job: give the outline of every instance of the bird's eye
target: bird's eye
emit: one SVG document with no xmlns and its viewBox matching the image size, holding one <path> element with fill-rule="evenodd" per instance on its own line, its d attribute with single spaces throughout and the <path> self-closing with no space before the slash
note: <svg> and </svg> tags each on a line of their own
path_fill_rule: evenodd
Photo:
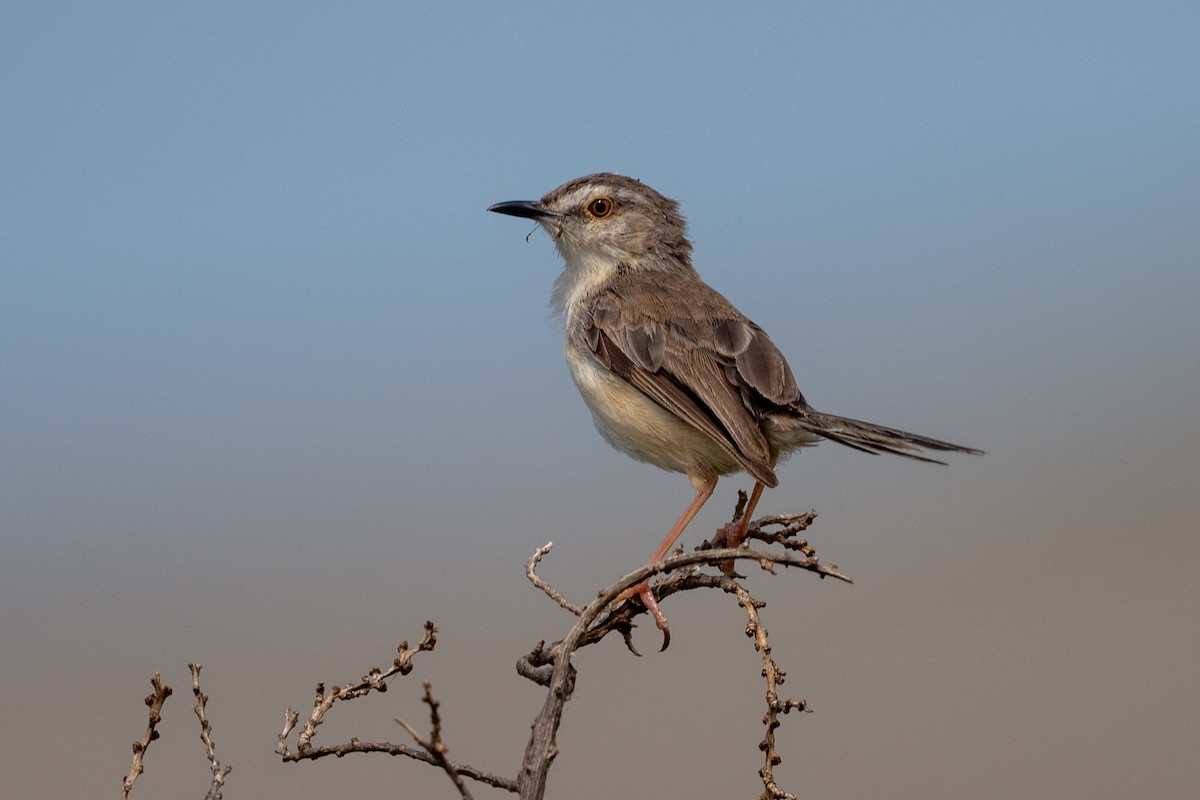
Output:
<svg viewBox="0 0 1200 800">
<path fill-rule="evenodd" d="M 599 197 L 592 200 L 587 204 L 586 209 L 588 215 L 594 219 L 601 219 L 607 217 L 611 212 L 614 206 L 613 202 L 609 199 L 605 197 Z"/>
</svg>

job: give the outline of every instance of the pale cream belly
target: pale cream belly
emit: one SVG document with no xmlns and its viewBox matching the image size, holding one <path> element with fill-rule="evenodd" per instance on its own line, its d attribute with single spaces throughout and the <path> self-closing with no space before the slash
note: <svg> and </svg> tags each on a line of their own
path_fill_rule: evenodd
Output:
<svg viewBox="0 0 1200 800">
<path fill-rule="evenodd" d="M 588 354 L 568 349 L 567 356 L 568 365 L 576 385 L 592 413 L 598 430 L 611 445 L 637 459 L 670 471 L 722 475 L 742 470 L 741 465 L 705 434 L 679 419 L 634 388 L 602 367 Z"/>
</svg>

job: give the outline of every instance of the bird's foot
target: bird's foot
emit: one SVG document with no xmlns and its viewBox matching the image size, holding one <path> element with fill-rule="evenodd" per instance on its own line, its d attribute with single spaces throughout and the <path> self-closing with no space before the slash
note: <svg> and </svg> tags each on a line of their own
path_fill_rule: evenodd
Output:
<svg viewBox="0 0 1200 800">
<path fill-rule="evenodd" d="M 711 542 L 713 548 L 737 548 L 741 543 L 748 527 L 749 520 L 744 516 L 736 521 L 727 524 L 718 529 Z M 720 564 L 721 571 L 728 576 L 733 576 L 735 563 L 733 559 L 727 559 Z"/>
<path fill-rule="evenodd" d="M 650 587 L 650 582 L 649 578 L 640 583 L 625 590 L 614 599 L 612 605 L 617 606 L 629 599 L 636 597 L 651 615 L 655 621 L 656 625 L 663 633 L 663 643 L 659 651 L 665 651 L 670 643 L 670 632 L 667 619 L 659 607 Z"/>
</svg>

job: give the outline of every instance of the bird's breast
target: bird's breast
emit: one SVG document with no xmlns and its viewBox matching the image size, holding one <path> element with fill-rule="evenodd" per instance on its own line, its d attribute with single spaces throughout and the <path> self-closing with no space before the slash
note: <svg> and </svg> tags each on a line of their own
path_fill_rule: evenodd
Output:
<svg viewBox="0 0 1200 800">
<path fill-rule="evenodd" d="M 639 460 L 653 464 L 666 470 L 691 474 L 726 474 L 740 470 L 741 466 L 722 448 L 708 436 L 664 409 L 648 397 L 603 366 L 586 349 L 568 343 L 566 357 L 573 380 L 593 415 L 597 429 L 613 447 Z"/>
</svg>

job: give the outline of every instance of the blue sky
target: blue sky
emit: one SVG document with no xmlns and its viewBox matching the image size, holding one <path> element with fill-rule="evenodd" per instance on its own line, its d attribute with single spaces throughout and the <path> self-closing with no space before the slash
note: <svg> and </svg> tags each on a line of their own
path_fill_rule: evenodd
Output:
<svg viewBox="0 0 1200 800">
<path fill-rule="evenodd" d="M 790 687 L 819 710 L 783 727 L 784 785 L 821 796 L 1181 796 L 1200 782 L 1193 756 L 1200 739 L 1195 518 L 1200 439 L 1193 412 L 1200 387 L 1200 11 L 1191 3 L 794 3 L 735 10 L 727 4 L 490 5 L 38 3 L 7 9 L 0 42 L 0 595 L 1 675 L 19 691 L 0 745 L 0 764 L 20 796 L 71 796 L 119 781 L 145 716 L 140 699 L 154 670 L 183 690 L 188 660 L 203 662 L 219 754 L 235 766 L 226 796 L 303 797 L 350 790 L 360 796 L 454 796 L 449 783 L 412 763 L 281 766 L 270 751 L 283 707 L 304 703 L 316 681 L 357 677 L 433 617 L 443 641 L 383 703 L 360 709 L 344 736 L 403 739 L 391 717 L 421 718 L 419 680 L 432 679 L 447 714 L 453 757 L 510 772 L 541 700 L 510 669 L 538 638 L 559 638 L 569 622 L 524 584 L 522 565 L 535 546 L 556 540 L 548 577 L 580 600 L 642 562 L 691 495 L 686 481 L 613 453 L 595 433 L 561 361 L 561 333 L 546 304 L 560 262 L 546 236 L 484 210 L 498 200 L 537 198 L 565 180 L 603 168 L 636 176 L 683 204 L 701 274 L 773 335 L 815 407 L 984 447 L 991 454 L 937 469 L 822 446 L 790 461 L 763 511 L 820 511 L 812 542 L 859 581 L 853 588 L 754 576 Z M 758 675 L 734 612 L 716 597 L 669 606 L 676 641 L 669 653 L 633 662 L 617 646 L 581 656 L 582 692 L 568 709 L 551 790 L 755 792 Z M 135 797 L 198 789 L 206 777 L 182 690 Z M 684 542 L 695 545 L 728 515 L 739 478 L 728 478 Z M 70 731 L 81 752 L 51 746 Z"/>
</svg>

